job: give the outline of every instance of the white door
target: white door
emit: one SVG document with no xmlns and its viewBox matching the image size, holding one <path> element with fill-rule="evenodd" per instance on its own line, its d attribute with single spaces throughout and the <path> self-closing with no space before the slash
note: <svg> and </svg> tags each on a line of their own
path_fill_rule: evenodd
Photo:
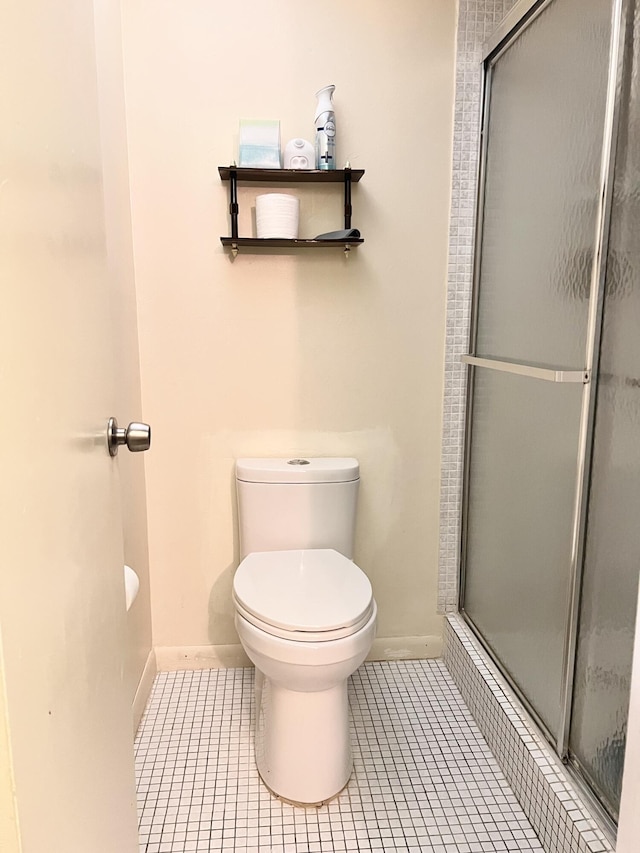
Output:
<svg viewBox="0 0 640 853">
<path fill-rule="evenodd" d="M 2 70 L 0 77 L 0 400 L 0 680 L 0 805 L 0 848 L 3 852 L 44 853 L 132 853 L 137 850 L 131 709 L 123 687 L 124 610 L 122 529 L 119 505 L 118 460 L 109 458 L 105 441 L 107 420 L 115 411 L 111 353 L 116 345 L 111 332 L 105 246 L 93 4 L 79 1 L 35 0 L 4 3 L 0 15 Z"/>
</svg>

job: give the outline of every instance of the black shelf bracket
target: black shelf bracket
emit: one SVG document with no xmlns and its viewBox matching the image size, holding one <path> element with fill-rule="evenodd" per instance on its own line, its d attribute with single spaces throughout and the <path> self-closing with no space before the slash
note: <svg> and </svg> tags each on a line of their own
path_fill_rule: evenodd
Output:
<svg viewBox="0 0 640 853">
<path fill-rule="evenodd" d="M 344 168 L 344 229 L 351 229 L 352 208 L 351 199 L 351 168 Z"/>
<path fill-rule="evenodd" d="M 237 198 L 237 170 L 231 168 L 229 176 L 229 197 L 230 199 L 229 210 L 231 222 L 231 236 L 238 239 L 238 218 L 239 208 Z"/>
</svg>

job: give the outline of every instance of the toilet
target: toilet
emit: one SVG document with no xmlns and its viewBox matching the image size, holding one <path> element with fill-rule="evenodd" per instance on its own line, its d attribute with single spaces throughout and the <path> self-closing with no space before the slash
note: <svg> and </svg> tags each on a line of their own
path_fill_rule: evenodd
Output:
<svg viewBox="0 0 640 853">
<path fill-rule="evenodd" d="M 352 769 L 349 730 L 347 680 L 368 655 L 375 635 L 377 609 L 368 577 L 352 560 L 359 477 L 359 461 L 350 458 L 267 459 L 237 459 L 236 472 L 241 561 L 233 580 L 235 623 L 241 643 L 256 668 L 256 718 L 254 740 L 257 769 L 266 786 L 279 798 L 299 806 L 319 806 L 335 797 L 347 785 Z"/>
</svg>

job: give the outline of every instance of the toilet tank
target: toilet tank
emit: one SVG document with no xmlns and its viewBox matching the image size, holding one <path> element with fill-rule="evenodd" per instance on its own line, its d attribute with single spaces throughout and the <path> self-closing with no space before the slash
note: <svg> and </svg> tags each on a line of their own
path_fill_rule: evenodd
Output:
<svg viewBox="0 0 640 853">
<path fill-rule="evenodd" d="M 359 475 L 359 462 L 352 458 L 311 458 L 305 459 L 262 459 L 254 458 L 238 459 L 236 463 L 236 476 L 241 560 L 249 553 L 262 551 L 333 548 L 352 560 L 353 554 Z"/>
</svg>

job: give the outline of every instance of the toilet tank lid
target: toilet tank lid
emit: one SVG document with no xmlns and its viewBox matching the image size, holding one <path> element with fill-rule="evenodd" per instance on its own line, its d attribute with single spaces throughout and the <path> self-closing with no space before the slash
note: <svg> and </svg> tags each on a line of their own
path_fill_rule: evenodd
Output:
<svg viewBox="0 0 640 853">
<path fill-rule="evenodd" d="M 261 483 L 322 483 L 351 482 L 359 479 L 359 462 L 354 458 L 288 457 L 290 458 L 244 458 L 236 460 L 236 477 L 239 481 Z"/>
</svg>

